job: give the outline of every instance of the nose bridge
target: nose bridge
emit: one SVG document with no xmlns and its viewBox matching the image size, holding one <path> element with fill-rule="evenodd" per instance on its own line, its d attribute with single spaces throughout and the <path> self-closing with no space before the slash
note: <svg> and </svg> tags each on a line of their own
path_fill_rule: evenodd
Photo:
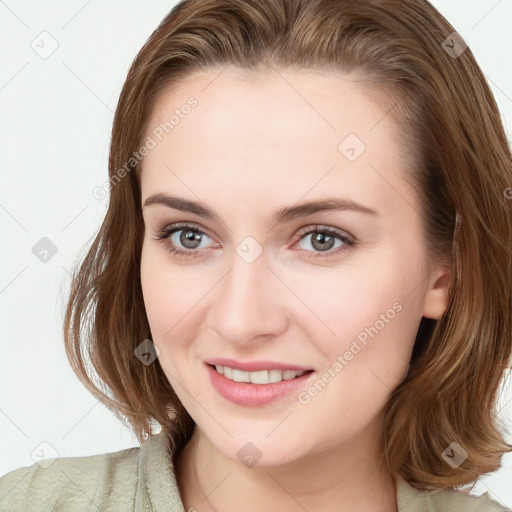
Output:
<svg viewBox="0 0 512 512">
<path fill-rule="evenodd" d="M 247 244 L 241 243 L 233 254 L 231 270 L 227 273 L 218 286 L 210 312 L 209 324 L 222 338 L 233 343 L 242 344 L 256 336 L 266 334 L 277 334 L 282 327 L 285 317 L 275 298 L 278 294 L 276 288 L 280 283 L 268 268 L 268 261 L 261 249 L 258 255 L 256 251 L 257 247 L 248 240 Z"/>
</svg>

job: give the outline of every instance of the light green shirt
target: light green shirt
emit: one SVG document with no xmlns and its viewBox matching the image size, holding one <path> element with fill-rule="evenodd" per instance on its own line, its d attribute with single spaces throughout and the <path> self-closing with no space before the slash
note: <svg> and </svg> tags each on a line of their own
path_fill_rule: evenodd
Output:
<svg viewBox="0 0 512 512">
<path fill-rule="evenodd" d="M 117 452 L 91 456 L 58 458 L 48 465 L 51 459 L 12 471 L 0 478 L 0 512 L 124 512 L 128 511 L 147 512 L 185 512 L 176 481 L 171 459 L 168 452 L 164 434 L 160 433 L 144 442 L 141 447 L 128 448 Z M 512 512 L 507 508 L 492 500 L 487 493 L 477 498 L 462 490 L 440 490 L 425 492 L 418 491 L 397 475 L 397 502 L 399 512 L 462 512 L 477 511 Z"/>
</svg>

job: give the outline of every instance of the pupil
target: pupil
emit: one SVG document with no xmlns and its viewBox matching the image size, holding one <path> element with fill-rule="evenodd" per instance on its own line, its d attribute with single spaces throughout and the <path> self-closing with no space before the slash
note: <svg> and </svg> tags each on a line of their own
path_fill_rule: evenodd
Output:
<svg viewBox="0 0 512 512">
<path fill-rule="evenodd" d="M 313 246 L 314 246 L 318 249 L 324 250 L 329 249 L 332 247 L 332 243 L 330 244 L 328 243 L 333 241 L 334 239 L 332 236 L 323 234 L 324 233 L 318 233 L 313 239 Z M 316 244 L 319 244 L 317 248 Z"/>
<path fill-rule="evenodd" d="M 190 231 L 184 232 L 183 230 L 182 235 L 180 238 L 182 238 L 181 243 L 186 247 L 190 249 L 194 249 L 193 243 L 197 240 L 198 241 L 200 241 L 201 235 L 197 234 L 197 236 L 193 231 L 189 230 Z M 188 245 L 192 243 L 192 247 Z"/>
</svg>

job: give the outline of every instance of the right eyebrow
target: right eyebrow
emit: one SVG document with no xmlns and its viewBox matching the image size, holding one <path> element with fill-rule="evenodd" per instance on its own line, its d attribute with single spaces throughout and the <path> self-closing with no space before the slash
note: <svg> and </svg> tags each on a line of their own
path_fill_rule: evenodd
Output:
<svg viewBox="0 0 512 512">
<path fill-rule="evenodd" d="M 155 194 L 147 198 L 144 202 L 143 206 L 147 206 L 157 204 L 182 211 L 189 212 L 208 219 L 219 218 L 217 214 L 212 210 L 198 202 L 192 201 L 186 199 L 159 193 L 160 194 Z"/>
</svg>

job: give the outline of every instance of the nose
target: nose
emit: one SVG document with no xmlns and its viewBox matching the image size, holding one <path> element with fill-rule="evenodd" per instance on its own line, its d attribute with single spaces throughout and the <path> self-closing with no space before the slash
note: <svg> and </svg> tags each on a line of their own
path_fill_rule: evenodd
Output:
<svg viewBox="0 0 512 512">
<path fill-rule="evenodd" d="M 286 287 L 269 268 L 267 260 L 262 253 L 255 261 L 249 263 L 237 255 L 233 259 L 233 266 L 216 286 L 208 316 L 208 325 L 225 342 L 242 347 L 278 336 L 286 330 L 289 317 L 286 306 Z"/>
</svg>

